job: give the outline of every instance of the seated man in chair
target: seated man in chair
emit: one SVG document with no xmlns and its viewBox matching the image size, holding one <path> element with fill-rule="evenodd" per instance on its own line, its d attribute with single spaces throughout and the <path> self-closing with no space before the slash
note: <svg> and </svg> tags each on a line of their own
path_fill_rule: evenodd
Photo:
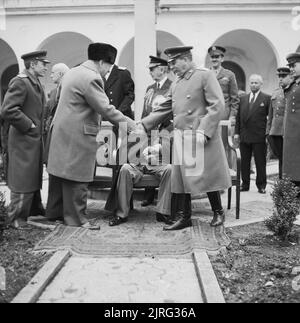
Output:
<svg viewBox="0 0 300 323">
<path fill-rule="evenodd" d="M 172 167 L 170 163 L 171 149 L 171 137 L 170 135 L 173 127 L 171 123 L 170 123 L 168 128 L 161 129 L 153 146 L 147 147 L 142 154 L 140 163 L 137 162 L 128 164 L 124 164 L 119 173 L 119 175 L 116 179 L 107 202 L 105 209 L 114 213 L 114 215 L 109 224 L 111 226 L 116 226 L 128 221 L 130 210 L 130 204 L 133 192 L 134 185 L 136 185 L 142 181 L 144 175 L 154 175 L 160 181 L 158 197 L 158 201 L 156 209 L 157 213 L 157 221 L 172 224 L 171 215 L 171 173 Z"/>
</svg>

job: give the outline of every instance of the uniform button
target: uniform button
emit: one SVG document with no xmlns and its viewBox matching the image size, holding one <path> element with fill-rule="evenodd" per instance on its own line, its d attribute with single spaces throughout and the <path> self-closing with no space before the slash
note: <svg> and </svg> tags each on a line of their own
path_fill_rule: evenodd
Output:
<svg viewBox="0 0 300 323">
<path fill-rule="evenodd" d="M 113 93 L 114 92 L 110 92 L 111 96 Z"/>
<path fill-rule="evenodd" d="M 187 99 L 191 99 L 191 96 L 189 95 L 188 94 Z"/>
<path fill-rule="evenodd" d="M 292 112 L 295 113 L 295 109 L 293 109 Z"/>
<path fill-rule="evenodd" d="M 190 129 L 193 129 L 193 125 L 192 126 L 191 124 Z"/>
<path fill-rule="evenodd" d="M 188 114 L 191 115 L 192 113 L 191 109 L 190 111 L 189 109 Z"/>
<path fill-rule="evenodd" d="M 177 117 L 177 114 L 172 115 L 175 117 L 173 118 Z"/>
</svg>

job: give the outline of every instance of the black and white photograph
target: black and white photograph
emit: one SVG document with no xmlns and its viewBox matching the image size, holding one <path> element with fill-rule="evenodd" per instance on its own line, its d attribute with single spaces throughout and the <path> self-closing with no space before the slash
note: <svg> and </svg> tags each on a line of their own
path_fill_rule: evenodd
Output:
<svg viewBox="0 0 300 323">
<path fill-rule="evenodd" d="M 201 304 L 233 304 L 300 303 L 300 0 L 4 0 L 0 0 L 0 303 L 24 304 L 91 303 L 101 304 L 97 316 L 103 320 L 198 320 L 203 316 Z"/>
</svg>

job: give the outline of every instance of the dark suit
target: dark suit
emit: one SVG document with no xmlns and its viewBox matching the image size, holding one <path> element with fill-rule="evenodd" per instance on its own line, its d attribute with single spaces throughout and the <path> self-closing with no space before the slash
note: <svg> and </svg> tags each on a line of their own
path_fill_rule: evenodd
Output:
<svg viewBox="0 0 300 323">
<path fill-rule="evenodd" d="M 109 99 L 111 105 L 113 105 L 126 116 L 134 120 L 134 116 L 132 111 L 131 106 L 135 99 L 135 93 L 134 95 L 135 88 L 134 83 L 128 70 L 121 68 L 115 65 L 112 70 L 110 75 L 107 81 L 105 81 L 105 92 Z"/>
<path fill-rule="evenodd" d="M 254 152 L 255 161 L 257 170 L 257 177 L 256 184 L 259 189 L 265 189 L 267 184 L 266 167 L 266 159 L 267 147 L 266 140 L 267 118 L 269 113 L 269 109 L 271 97 L 263 92 L 260 92 L 251 109 L 250 104 L 250 93 L 241 98 L 239 110 L 237 118 L 236 129 L 236 134 L 240 135 L 240 144 L 242 159 L 242 171 L 243 187 L 247 189 L 250 187 L 250 177 L 251 159 Z"/>
</svg>

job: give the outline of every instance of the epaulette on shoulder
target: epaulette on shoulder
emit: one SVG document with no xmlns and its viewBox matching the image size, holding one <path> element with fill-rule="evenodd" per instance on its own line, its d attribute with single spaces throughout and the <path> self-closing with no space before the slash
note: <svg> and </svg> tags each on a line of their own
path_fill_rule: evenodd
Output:
<svg viewBox="0 0 300 323">
<path fill-rule="evenodd" d="M 21 73 L 17 75 L 17 78 L 22 78 L 20 79 L 28 78 L 28 76 L 26 74 L 22 73 Z"/>
<path fill-rule="evenodd" d="M 124 67 L 118 67 L 120 71 L 121 70 L 125 71 L 127 69 Z"/>
<path fill-rule="evenodd" d="M 210 71 L 210 69 L 202 67 L 201 68 L 197 68 L 197 70 L 202 71 Z"/>
</svg>

